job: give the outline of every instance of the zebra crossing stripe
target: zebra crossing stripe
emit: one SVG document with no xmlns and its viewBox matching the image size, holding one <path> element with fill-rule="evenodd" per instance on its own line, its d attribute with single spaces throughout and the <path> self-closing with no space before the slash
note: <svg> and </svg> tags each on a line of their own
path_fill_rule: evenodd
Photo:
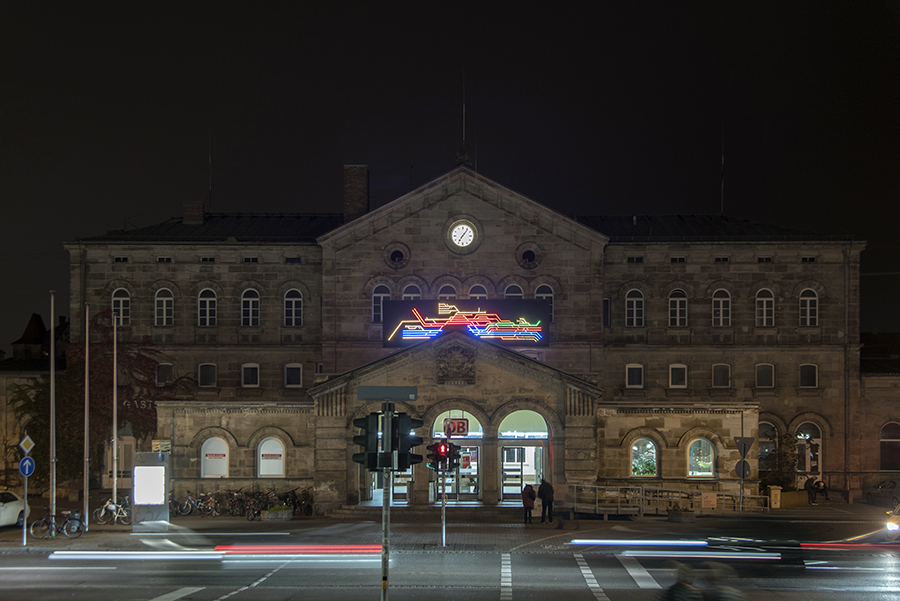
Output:
<svg viewBox="0 0 900 601">
<path fill-rule="evenodd" d="M 501 556 L 500 592 L 500 601 L 512 601 L 512 583 L 511 560 L 510 553 L 502 553 Z"/>
<path fill-rule="evenodd" d="M 616 556 L 628 573 L 635 581 L 638 586 L 643 589 L 660 589 L 661 587 L 656 581 L 638 561 L 636 558 L 618 554 Z"/>
<path fill-rule="evenodd" d="M 582 554 L 573 554 L 586 583 L 596 599 L 599 601 L 609 601 L 609 598 L 598 584 L 594 576 L 592 571 L 588 565 Z"/>
</svg>

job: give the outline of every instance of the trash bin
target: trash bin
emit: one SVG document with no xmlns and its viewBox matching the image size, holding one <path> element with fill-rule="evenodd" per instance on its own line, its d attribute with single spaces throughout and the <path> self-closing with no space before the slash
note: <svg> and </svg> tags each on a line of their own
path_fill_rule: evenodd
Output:
<svg viewBox="0 0 900 601">
<path fill-rule="evenodd" d="M 781 495 L 782 487 L 773 485 L 769 485 L 768 489 L 770 501 L 770 509 L 780 509 L 781 501 Z"/>
</svg>

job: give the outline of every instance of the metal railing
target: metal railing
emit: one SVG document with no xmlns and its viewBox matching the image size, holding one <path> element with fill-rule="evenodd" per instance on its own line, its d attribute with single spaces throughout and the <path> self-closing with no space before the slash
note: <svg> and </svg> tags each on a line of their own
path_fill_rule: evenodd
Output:
<svg viewBox="0 0 900 601">
<path fill-rule="evenodd" d="M 768 511 L 770 506 L 768 497 L 759 495 L 743 495 L 743 503 L 739 495 L 718 491 L 703 491 L 642 486 L 596 486 L 572 485 L 572 511 L 577 513 L 612 514 L 638 514 L 653 513 L 661 515 L 674 511 L 692 511 L 699 515 L 728 513 L 742 511 Z"/>
</svg>

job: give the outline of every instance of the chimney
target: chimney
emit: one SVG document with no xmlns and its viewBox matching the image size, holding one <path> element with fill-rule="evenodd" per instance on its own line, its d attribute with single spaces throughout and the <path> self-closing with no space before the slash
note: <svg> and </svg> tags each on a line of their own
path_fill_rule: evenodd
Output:
<svg viewBox="0 0 900 601">
<path fill-rule="evenodd" d="M 204 207 L 203 203 L 183 203 L 182 207 L 183 209 L 183 224 L 197 225 L 201 225 L 204 223 L 205 215 Z"/>
<path fill-rule="evenodd" d="M 368 211 L 369 195 L 369 177 L 367 165 L 344 165 L 344 199 L 343 210 L 345 223 L 353 220 L 363 215 Z"/>
</svg>

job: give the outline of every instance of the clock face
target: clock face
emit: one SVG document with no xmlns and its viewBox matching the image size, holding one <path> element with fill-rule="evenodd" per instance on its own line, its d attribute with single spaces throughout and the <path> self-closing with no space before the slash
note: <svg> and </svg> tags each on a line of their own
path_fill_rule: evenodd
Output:
<svg viewBox="0 0 900 601">
<path fill-rule="evenodd" d="M 451 239 L 454 244 L 461 247 L 468 247 L 474 240 L 474 232 L 471 226 L 464 224 L 457 224 L 451 231 Z"/>
</svg>

